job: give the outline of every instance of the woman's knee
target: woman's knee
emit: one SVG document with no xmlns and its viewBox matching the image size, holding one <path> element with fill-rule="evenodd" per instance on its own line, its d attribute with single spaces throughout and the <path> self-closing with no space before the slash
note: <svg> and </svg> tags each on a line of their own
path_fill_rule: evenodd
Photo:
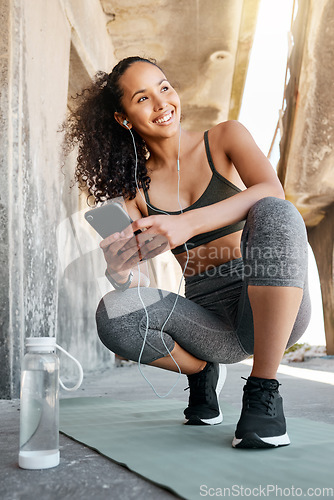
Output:
<svg viewBox="0 0 334 500">
<path fill-rule="evenodd" d="M 307 235 L 305 225 L 301 215 L 293 204 L 288 201 L 273 197 L 265 197 L 254 204 L 249 211 L 242 240 L 248 240 L 247 243 L 263 246 L 274 245 L 275 247 L 287 243 L 290 245 L 305 249 L 307 245 Z"/>
<path fill-rule="evenodd" d="M 129 345 L 127 330 L 133 328 L 133 319 L 124 295 L 120 293 L 112 292 L 108 292 L 101 300 L 97 308 L 95 317 L 96 319 L 97 332 L 101 341 L 108 349 L 117 354 L 131 359 L 129 356 Z"/>
<path fill-rule="evenodd" d="M 147 317 L 144 309 L 138 298 L 138 294 L 136 289 L 130 289 L 123 293 L 111 292 L 102 298 L 98 306 L 96 313 L 96 322 L 98 335 L 102 343 L 111 351 L 130 360 L 137 361 L 142 350 L 142 355 L 141 359 L 142 363 L 147 364 L 159 358 L 167 355 L 174 347 L 174 342 L 168 333 L 163 332 L 163 341 L 161 337 L 161 327 L 165 320 L 166 312 L 166 308 L 159 309 L 159 302 L 156 298 L 161 296 L 158 290 L 145 289 L 146 293 L 144 298 L 150 321 L 147 329 Z M 145 339 L 145 346 L 143 349 L 144 337 Z M 168 296 L 168 291 L 163 293 Z M 151 300 L 151 307 L 148 305 Z"/>
<path fill-rule="evenodd" d="M 268 284 L 275 281 L 275 285 L 286 286 L 299 286 L 303 288 L 307 273 L 307 260 L 308 252 L 306 228 L 302 218 L 298 211 L 291 202 L 273 197 L 267 197 L 260 200 L 250 209 L 242 239 L 242 249 L 246 272 L 250 282 L 253 280 L 260 284 L 259 280 L 263 279 Z"/>
<path fill-rule="evenodd" d="M 248 214 L 251 218 L 255 218 L 254 217 L 258 220 L 266 220 L 268 216 L 272 219 L 272 223 L 283 221 L 288 221 L 294 224 L 300 224 L 304 225 L 303 220 L 299 212 L 296 208 L 290 201 L 283 199 L 269 196 L 261 199 L 256 202 L 250 209 Z"/>
</svg>

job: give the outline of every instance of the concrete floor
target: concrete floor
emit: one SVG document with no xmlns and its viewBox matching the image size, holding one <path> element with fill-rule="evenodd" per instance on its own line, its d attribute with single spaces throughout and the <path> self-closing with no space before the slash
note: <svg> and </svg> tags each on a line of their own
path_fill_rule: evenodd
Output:
<svg viewBox="0 0 334 500">
<path fill-rule="evenodd" d="M 19 436 L 19 400 L 8 401 L 0 400 L 1 425 L 0 432 L 0 499 L 5 500 L 50 500 L 63 500 L 68 499 L 93 500 L 170 500 L 178 497 L 157 486 L 88 448 L 61 434 L 60 439 L 61 462 L 57 468 L 40 471 L 19 470 L 17 463 Z M 282 385 L 280 391 L 284 399 L 286 417 L 302 416 L 309 419 L 334 424 L 334 414 L 333 410 L 334 394 L 332 385 L 300 379 L 280 374 L 278 378 Z M 61 390 L 61 397 L 106 396 L 122 400 L 150 399 L 155 397 L 151 389 L 140 375 L 136 364 L 128 364 L 119 368 L 114 367 L 103 372 L 86 375 L 80 389 L 74 393 L 67 393 Z M 241 377 L 248 377 L 250 367 L 243 364 L 229 365 L 226 383 L 221 394 L 222 405 L 226 402 L 240 409 L 242 389 L 244 382 Z M 158 391 L 162 393 L 167 392 L 175 380 L 176 374 L 170 373 L 151 367 L 144 367 L 144 372 L 154 383 Z M 334 372 L 334 357 L 313 359 L 300 363 L 290 363 L 289 366 L 306 368 L 330 372 Z M 183 392 L 188 383 L 183 375 L 177 386 L 169 397 L 187 402 L 188 392 Z"/>
</svg>

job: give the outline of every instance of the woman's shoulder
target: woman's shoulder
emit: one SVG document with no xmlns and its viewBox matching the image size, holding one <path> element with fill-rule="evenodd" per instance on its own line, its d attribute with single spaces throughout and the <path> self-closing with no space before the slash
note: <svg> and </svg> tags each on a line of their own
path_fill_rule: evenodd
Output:
<svg viewBox="0 0 334 500">
<path fill-rule="evenodd" d="M 239 146 L 241 141 L 245 138 L 245 134 L 250 134 L 247 130 L 239 121 L 235 120 L 227 120 L 219 123 L 213 127 L 208 131 L 208 136 L 211 149 L 223 149 L 226 154 L 235 146 Z"/>
<path fill-rule="evenodd" d="M 243 133 L 246 129 L 239 121 L 235 120 L 226 120 L 228 121 L 221 122 L 209 129 L 209 135 L 213 138 L 217 138 L 221 139 L 227 136 L 231 137 L 235 134 L 239 135 Z"/>
</svg>

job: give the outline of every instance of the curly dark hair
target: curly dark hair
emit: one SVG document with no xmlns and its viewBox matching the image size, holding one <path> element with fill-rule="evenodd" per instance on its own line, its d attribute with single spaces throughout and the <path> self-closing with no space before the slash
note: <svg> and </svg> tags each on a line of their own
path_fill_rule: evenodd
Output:
<svg viewBox="0 0 334 500">
<path fill-rule="evenodd" d="M 122 104 L 123 91 L 119 84 L 120 78 L 132 64 L 139 61 L 149 63 L 161 69 L 153 59 L 148 59 L 137 56 L 124 58 L 115 66 L 110 74 L 100 71 L 96 75 L 90 87 L 85 89 L 76 96 L 77 105 L 63 125 L 65 133 L 63 149 L 66 155 L 77 145 L 78 151 L 75 173 L 75 180 L 79 185 L 79 189 L 88 191 L 88 198 L 93 197 L 95 203 L 105 201 L 115 197 L 122 196 L 126 199 L 133 199 L 136 195 L 136 186 L 134 174 L 135 156 L 132 139 L 130 133 L 118 124 L 114 117 L 114 111 L 125 113 Z M 145 142 L 137 132 L 132 130 L 137 149 L 138 163 L 137 175 L 139 186 L 149 188 L 150 178 L 147 174 L 146 163 L 148 152 Z"/>
</svg>

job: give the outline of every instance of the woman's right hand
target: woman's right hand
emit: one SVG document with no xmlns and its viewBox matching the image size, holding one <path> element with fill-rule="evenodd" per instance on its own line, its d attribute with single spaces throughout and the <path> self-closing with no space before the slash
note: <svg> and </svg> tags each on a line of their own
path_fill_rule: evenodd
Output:
<svg viewBox="0 0 334 500">
<path fill-rule="evenodd" d="M 115 279 L 127 279 L 130 269 L 143 260 L 152 258 L 168 249 L 168 241 L 160 235 L 149 234 L 145 235 L 145 231 L 135 235 L 132 230 L 131 225 L 121 233 L 114 233 L 103 240 L 100 245 L 104 253 L 104 257 L 106 261 L 108 273 L 114 275 Z"/>
<path fill-rule="evenodd" d="M 115 233 L 102 240 L 100 246 L 103 251 L 109 274 L 115 275 L 115 279 L 124 277 L 124 280 L 128 275 L 130 269 L 140 261 L 140 258 L 135 237 L 131 231 L 131 236 L 125 232 L 119 233 Z"/>
</svg>

